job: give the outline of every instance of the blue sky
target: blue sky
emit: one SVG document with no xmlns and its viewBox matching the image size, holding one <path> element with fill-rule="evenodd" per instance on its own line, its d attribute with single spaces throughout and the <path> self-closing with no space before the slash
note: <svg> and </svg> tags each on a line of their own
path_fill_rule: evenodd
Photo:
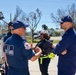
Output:
<svg viewBox="0 0 76 75">
<path fill-rule="evenodd" d="M 12 15 L 12 19 L 14 15 L 16 10 L 16 6 L 18 6 L 27 14 L 31 12 L 35 12 L 35 11 L 38 7 L 42 12 L 43 15 L 42 16 L 40 23 L 38 25 L 37 30 L 41 30 L 41 25 L 45 24 L 50 28 L 56 28 L 57 27 L 55 23 L 53 23 L 51 18 L 50 15 L 52 13 L 54 13 L 56 16 L 57 11 L 59 8 L 63 9 L 67 9 L 65 8 L 69 5 L 72 5 L 74 2 L 76 6 L 76 0 L 0 0 L 0 11 L 2 11 L 4 15 L 5 19 L 5 21 L 9 22 L 10 20 L 10 12 Z"/>
</svg>

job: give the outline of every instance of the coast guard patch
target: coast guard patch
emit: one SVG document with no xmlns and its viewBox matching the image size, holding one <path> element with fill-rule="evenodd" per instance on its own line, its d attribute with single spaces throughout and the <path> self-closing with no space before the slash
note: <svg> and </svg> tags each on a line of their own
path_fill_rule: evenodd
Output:
<svg viewBox="0 0 76 75">
<path fill-rule="evenodd" d="M 31 48 L 29 44 L 26 42 L 25 44 L 24 42 L 24 46 L 26 50 L 29 50 Z"/>
</svg>

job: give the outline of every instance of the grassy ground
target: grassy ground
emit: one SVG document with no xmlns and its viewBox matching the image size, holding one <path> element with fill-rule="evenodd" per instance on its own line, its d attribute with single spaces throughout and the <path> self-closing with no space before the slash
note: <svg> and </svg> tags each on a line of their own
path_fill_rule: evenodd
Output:
<svg viewBox="0 0 76 75">
<path fill-rule="evenodd" d="M 57 44 L 59 41 L 60 40 L 53 40 L 53 44 Z"/>
<path fill-rule="evenodd" d="M 32 40 L 31 37 L 32 36 L 27 36 L 26 38 L 28 43 L 32 43 L 32 41 L 30 40 Z M 53 44 L 55 44 L 59 42 L 61 40 L 53 40 Z M 33 43 L 37 43 L 40 39 L 34 39 Z"/>
</svg>

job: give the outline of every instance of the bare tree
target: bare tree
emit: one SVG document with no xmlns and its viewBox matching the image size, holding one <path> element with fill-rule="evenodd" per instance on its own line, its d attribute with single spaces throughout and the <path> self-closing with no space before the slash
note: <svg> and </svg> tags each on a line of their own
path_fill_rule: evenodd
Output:
<svg viewBox="0 0 76 75">
<path fill-rule="evenodd" d="M 11 13 L 10 14 L 10 21 L 14 22 L 15 21 L 20 18 L 20 16 L 24 15 L 21 13 L 23 12 L 21 8 L 20 10 L 20 7 L 17 6 L 16 8 L 16 12 L 13 19 L 12 20 Z M 0 21 L 1 19 L 4 23 L 8 24 L 4 19 L 3 21 L 4 17 L 3 12 L 1 10 L 0 12 Z"/>
<path fill-rule="evenodd" d="M 16 12 L 13 19 L 13 22 L 17 20 L 20 16 L 22 13 L 22 9 L 21 11 L 20 7 L 17 6 L 16 8 Z"/>
<path fill-rule="evenodd" d="M 59 23 L 60 19 L 64 16 L 66 15 L 70 15 L 71 19 L 72 17 L 73 22 L 73 26 L 76 31 L 76 8 L 75 4 L 70 5 L 72 6 L 66 6 L 68 7 L 64 10 L 62 9 L 58 9 L 57 12 L 57 16 L 55 16 L 52 12 L 51 15 L 52 19 L 54 23 Z"/>
<path fill-rule="evenodd" d="M 22 9 L 19 9 L 21 8 L 17 6 L 16 8 L 16 12 L 13 19 L 12 18 L 12 17 L 9 17 L 12 19 L 9 19 L 13 22 L 17 20 L 20 20 L 24 22 L 25 23 L 30 25 L 30 29 L 32 33 L 32 42 L 34 40 L 33 36 L 35 35 L 33 35 L 35 30 L 36 30 L 37 26 L 41 19 L 42 14 L 40 10 L 39 10 L 37 7 L 36 12 L 30 12 L 28 15 L 24 13 Z M 10 15 L 11 16 L 11 13 Z M 1 14 L 1 16 L 2 16 L 2 15 Z"/>
<path fill-rule="evenodd" d="M 23 15 L 22 12 L 24 12 L 20 9 L 21 8 L 17 6 L 16 8 L 16 12 L 13 19 L 12 18 L 10 13 L 10 21 L 9 22 L 13 22 L 19 19 L 21 19 L 19 18 Z M 7 23 L 4 19 L 4 16 L 2 10 L 0 13 L 0 20 L 1 20 L 5 23 L 1 24 L 1 26 L 2 28 L 7 29 L 8 29 L 8 21 Z"/>
<path fill-rule="evenodd" d="M 28 16 L 27 17 L 25 13 L 25 16 L 22 17 L 25 22 L 30 25 L 30 29 L 32 34 L 32 43 L 34 40 L 33 35 L 34 37 L 34 31 L 36 30 L 37 26 L 39 23 L 41 19 L 42 14 L 40 10 L 39 10 L 37 7 L 36 12 L 30 12 Z"/>
</svg>

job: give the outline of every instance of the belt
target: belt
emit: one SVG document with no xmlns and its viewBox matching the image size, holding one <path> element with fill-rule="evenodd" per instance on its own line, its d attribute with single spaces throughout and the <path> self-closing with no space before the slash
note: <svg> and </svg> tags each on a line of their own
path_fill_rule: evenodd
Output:
<svg viewBox="0 0 76 75">
<path fill-rule="evenodd" d="M 46 58 L 48 58 L 52 59 L 56 56 L 55 55 L 54 53 L 51 53 L 47 55 L 41 55 L 40 58 L 40 64 L 42 64 L 42 60 Z"/>
</svg>

